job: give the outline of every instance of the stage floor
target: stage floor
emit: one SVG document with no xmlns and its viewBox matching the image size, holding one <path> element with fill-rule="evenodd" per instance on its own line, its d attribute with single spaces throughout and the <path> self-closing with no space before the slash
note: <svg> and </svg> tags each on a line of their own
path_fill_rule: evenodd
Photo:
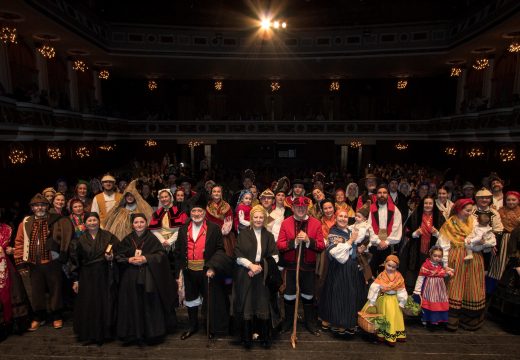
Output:
<svg viewBox="0 0 520 360">
<path fill-rule="evenodd" d="M 140 359 L 221 359 L 234 360 L 254 357 L 255 360 L 264 359 L 328 359 L 335 358 L 368 360 L 373 359 L 410 359 L 419 360 L 423 357 L 454 360 L 463 359 L 520 359 L 520 337 L 506 332 L 495 322 L 487 320 L 483 328 L 476 332 L 460 330 L 454 333 L 442 331 L 430 332 L 415 322 L 407 324 L 408 338 L 406 343 L 398 343 L 394 349 L 382 344 L 373 344 L 363 336 L 357 335 L 349 339 L 339 339 L 328 333 L 322 333 L 320 337 L 311 336 L 299 325 L 302 331 L 298 333 L 299 337 L 297 348 L 293 350 L 290 345 L 289 335 L 284 335 L 274 341 L 271 349 L 265 350 L 257 343 L 249 352 L 231 343 L 233 338 L 229 337 L 216 340 L 209 344 L 203 331 L 184 341 L 179 340 L 181 329 L 171 335 L 162 344 L 150 346 L 122 346 L 120 342 L 115 341 L 102 346 L 90 345 L 85 346 L 76 341 L 72 329 L 72 323 L 69 319 L 62 330 L 56 330 L 47 324 L 34 333 L 27 333 L 22 336 L 11 336 L 0 344 L 0 360 L 13 359 L 102 359 L 106 360 L 119 359 L 129 360 Z M 186 315 L 183 310 L 179 315 L 181 328 L 185 327 Z"/>
</svg>

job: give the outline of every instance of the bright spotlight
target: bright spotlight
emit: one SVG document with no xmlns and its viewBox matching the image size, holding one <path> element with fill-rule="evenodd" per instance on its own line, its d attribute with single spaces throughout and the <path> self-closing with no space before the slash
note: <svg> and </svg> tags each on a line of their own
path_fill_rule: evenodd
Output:
<svg viewBox="0 0 520 360">
<path fill-rule="evenodd" d="M 284 28 L 284 30 L 287 26 L 286 22 L 282 22 L 282 26 L 281 24 L 282 28 Z"/>
<path fill-rule="evenodd" d="M 268 19 L 264 19 L 261 21 L 261 25 L 262 29 L 267 30 L 268 30 L 270 26 L 270 21 Z"/>
<path fill-rule="evenodd" d="M 273 26 L 276 30 L 277 29 L 281 26 L 280 25 L 279 21 L 274 21 Z"/>
</svg>

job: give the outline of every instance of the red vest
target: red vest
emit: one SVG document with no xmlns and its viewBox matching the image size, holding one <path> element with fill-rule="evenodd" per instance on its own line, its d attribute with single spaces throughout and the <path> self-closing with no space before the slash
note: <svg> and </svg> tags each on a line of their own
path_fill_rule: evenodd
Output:
<svg viewBox="0 0 520 360">
<path fill-rule="evenodd" d="M 389 195 L 387 203 L 387 227 L 386 227 L 388 235 L 391 233 L 393 225 L 394 220 L 395 206 Z M 379 221 L 377 201 L 372 203 L 370 207 L 370 211 L 372 216 L 372 227 L 376 235 L 378 235 L 380 229 L 379 225 Z"/>
<path fill-rule="evenodd" d="M 204 254 L 205 246 L 207 231 L 207 225 L 204 220 L 201 229 L 195 242 L 192 233 L 192 228 L 193 224 L 191 221 L 188 228 L 188 234 L 187 232 L 188 237 L 187 246 L 188 260 L 204 260 Z"/>
</svg>

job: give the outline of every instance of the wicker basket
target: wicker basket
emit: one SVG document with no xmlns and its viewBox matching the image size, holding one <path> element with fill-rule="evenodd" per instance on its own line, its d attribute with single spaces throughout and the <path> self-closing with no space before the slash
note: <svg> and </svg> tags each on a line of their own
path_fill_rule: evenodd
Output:
<svg viewBox="0 0 520 360">
<path fill-rule="evenodd" d="M 372 314 L 361 311 L 359 311 L 358 314 L 358 326 L 362 329 L 368 333 L 375 333 L 376 331 L 375 325 L 368 320 L 382 316 L 382 314 Z"/>
<path fill-rule="evenodd" d="M 417 313 L 410 309 L 406 308 L 402 308 L 403 313 L 407 316 L 410 317 L 416 317 L 420 315 L 421 313 L 420 311 L 418 312 Z"/>
</svg>

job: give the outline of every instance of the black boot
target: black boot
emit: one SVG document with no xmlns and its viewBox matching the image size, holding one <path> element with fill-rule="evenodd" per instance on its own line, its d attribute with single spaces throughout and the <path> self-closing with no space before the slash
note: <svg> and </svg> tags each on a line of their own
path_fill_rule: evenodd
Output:
<svg viewBox="0 0 520 360">
<path fill-rule="evenodd" d="M 271 329 L 270 320 L 258 320 L 260 329 L 261 337 L 261 346 L 267 349 L 271 347 L 271 335 L 270 333 Z"/>
<path fill-rule="evenodd" d="M 304 311 L 304 315 L 305 325 L 306 329 L 312 334 L 316 336 L 320 336 L 320 332 L 318 330 L 316 326 L 316 320 L 314 307 L 313 300 L 302 299 Z"/>
<path fill-rule="evenodd" d="M 249 350 L 252 346 L 252 321 L 250 320 L 244 320 L 243 323 L 242 332 L 242 336 L 241 334 L 243 344 L 245 349 Z"/>
<path fill-rule="evenodd" d="M 285 310 L 285 319 L 282 326 L 282 333 L 288 332 L 292 331 L 294 319 L 295 301 L 296 300 L 284 300 Z"/>
<path fill-rule="evenodd" d="M 190 337 L 198 331 L 198 306 L 194 306 L 196 307 L 188 307 L 189 327 L 190 328 L 181 335 L 181 340 L 184 340 Z"/>
</svg>

